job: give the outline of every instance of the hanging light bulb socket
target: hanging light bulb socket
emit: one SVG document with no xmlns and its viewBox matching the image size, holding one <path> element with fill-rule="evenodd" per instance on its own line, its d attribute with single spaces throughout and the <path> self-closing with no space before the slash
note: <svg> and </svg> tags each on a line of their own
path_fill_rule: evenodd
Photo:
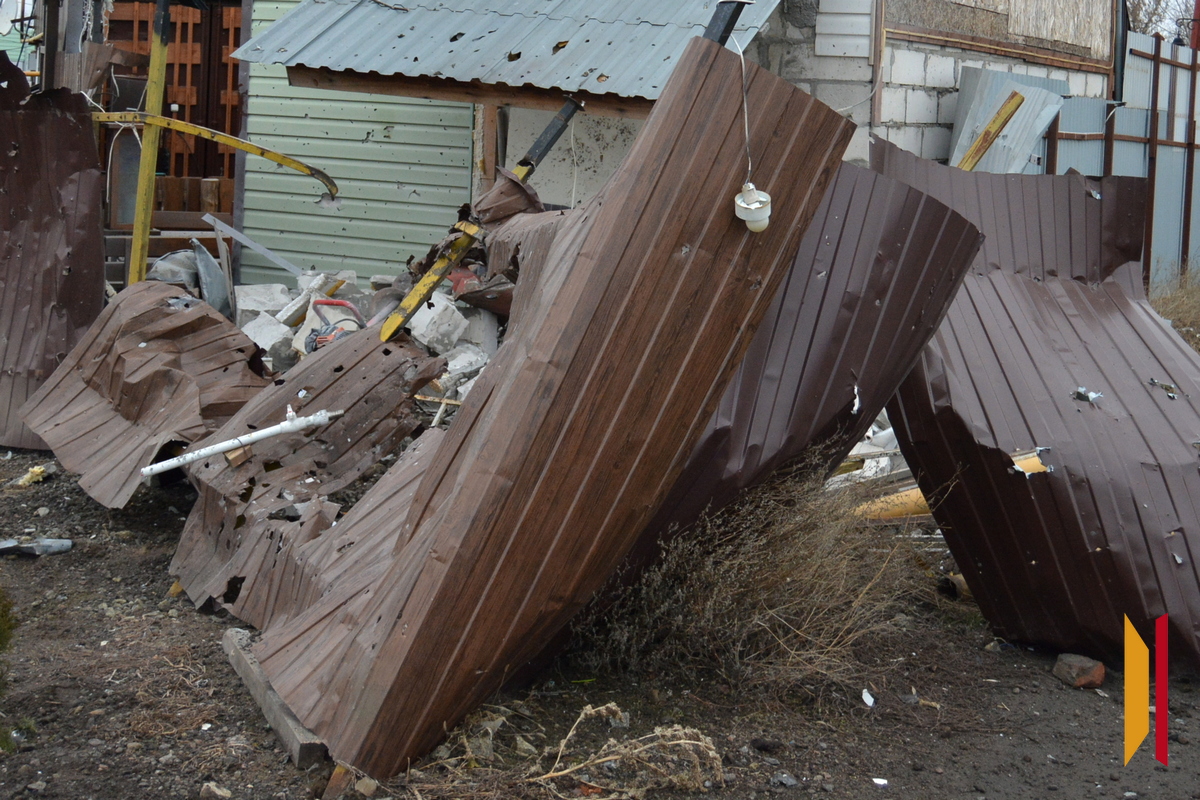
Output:
<svg viewBox="0 0 1200 800">
<path fill-rule="evenodd" d="M 748 182 L 743 185 L 741 192 L 734 197 L 736 218 L 743 220 L 750 231 L 755 233 L 763 231 L 768 227 L 771 210 L 771 199 L 769 194 L 756 189 L 753 183 Z"/>
</svg>

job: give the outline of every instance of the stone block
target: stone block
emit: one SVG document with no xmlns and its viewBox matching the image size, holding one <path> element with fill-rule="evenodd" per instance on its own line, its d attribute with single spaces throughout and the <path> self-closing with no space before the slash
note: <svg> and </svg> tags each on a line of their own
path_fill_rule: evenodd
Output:
<svg viewBox="0 0 1200 800">
<path fill-rule="evenodd" d="M 1086 92 L 1086 74 L 1081 72 L 1070 72 L 1067 79 L 1070 90 L 1071 96 L 1085 96 Z"/>
<path fill-rule="evenodd" d="M 1105 676 L 1105 667 L 1103 663 L 1081 655 L 1064 653 L 1059 655 L 1052 673 L 1067 685 L 1077 688 L 1099 688 L 1103 683 Z"/>
<path fill-rule="evenodd" d="M 949 128 L 939 126 L 926 128 L 923 133 L 921 147 L 921 157 L 932 160 L 946 160 L 950 154 L 949 146 L 951 137 L 951 132 Z"/>
<path fill-rule="evenodd" d="M 903 88 L 884 86 L 881 91 L 881 100 L 880 121 L 885 123 L 892 122 L 902 123 L 905 119 L 906 110 L 907 90 Z"/>
<path fill-rule="evenodd" d="M 460 312 L 451 298 L 444 294 L 435 292 L 425 304 L 414 313 L 407 326 L 414 339 L 438 354 L 443 354 L 453 349 L 455 344 L 466 330 L 469 324 L 467 320 Z"/>
<path fill-rule="evenodd" d="M 905 122 L 912 124 L 928 124 L 937 122 L 938 112 L 938 99 L 936 93 L 921 89 L 908 89 L 907 92 L 905 118 Z"/>
<path fill-rule="evenodd" d="M 931 54 L 927 56 L 926 69 L 926 85 L 932 88 L 954 88 L 956 84 L 956 63 L 953 57 Z"/>
<path fill-rule="evenodd" d="M 921 154 L 922 132 L 922 128 L 914 126 L 907 126 L 903 127 L 893 128 L 889 131 L 889 141 L 901 148 L 917 155 Z"/>
<path fill-rule="evenodd" d="M 937 122 L 940 124 L 954 124 L 959 94 L 958 92 L 950 92 L 940 97 L 938 101 L 938 107 Z"/>
<path fill-rule="evenodd" d="M 923 51 L 900 49 L 893 49 L 891 63 L 891 83 L 913 86 L 926 86 L 926 55 Z"/>
<path fill-rule="evenodd" d="M 274 344 L 292 335 L 292 329 L 278 321 L 270 311 L 260 311 L 257 316 L 241 327 L 242 331 L 261 348 L 269 351 Z M 239 307 L 239 319 L 242 311 Z"/>
<path fill-rule="evenodd" d="M 281 284 L 258 284 L 235 286 L 235 295 L 238 312 L 236 321 L 238 326 L 243 328 L 258 317 L 263 311 L 273 315 L 285 308 L 292 300 L 287 287 Z"/>
</svg>

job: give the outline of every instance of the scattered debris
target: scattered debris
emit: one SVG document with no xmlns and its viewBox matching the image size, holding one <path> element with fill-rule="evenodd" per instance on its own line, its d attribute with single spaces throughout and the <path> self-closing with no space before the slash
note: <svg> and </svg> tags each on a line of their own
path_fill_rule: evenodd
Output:
<svg viewBox="0 0 1200 800">
<path fill-rule="evenodd" d="M 864 703 L 866 705 L 869 707 L 874 707 L 876 701 L 874 697 L 868 689 L 863 689 L 861 696 Z"/>
<path fill-rule="evenodd" d="M 1103 398 L 1103 394 L 1098 392 L 1092 392 L 1081 386 L 1076 389 L 1072 394 L 1073 399 L 1093 403 L 1097 400 Z"/>
<path fill-rule="evenodd" d="M 1088 657 L 1076 654 L 1063 653 L 1059 655 L 1053 669 L 1053 674 L 1066 684 L 1075 688 L 1097 689 L 1102 685 L 1106 674 L 1104 664 Z"/>
<path fill-rule="evenodd" d="M 44 465 L 36 466 L 29 469 L 26 474 L 5 484 L 5 488 L 25 488 L 45 480 L 47 476 L 57 473 L 57 465 L 52 462 Z"/>
<path fill-rule="evenodd" d="M 42 538 L 22 543 L 16 539 L 9 539 L 0 541 L 0 555 L 8 555 L 12 554 L 38 556 L 68 552 L 72 547 L 74 542 L 70 539 L 48 538 Z"/>
</svg>

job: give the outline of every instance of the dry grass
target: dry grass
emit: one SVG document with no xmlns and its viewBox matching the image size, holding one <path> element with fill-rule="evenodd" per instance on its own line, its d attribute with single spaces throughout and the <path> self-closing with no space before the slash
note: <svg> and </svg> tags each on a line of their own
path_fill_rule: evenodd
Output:
<svg viewBox="0 0 1200 800">
<path fill-rule="evenodd" d="M 1159 314 L 1169 321 L 1182 338 L 1194 349 L 1200 352 L 1200 284 L 1181 282 L 1174 290 L 1169 293 L 1152 297 L 1151 304 Z"/>
<path fill-rule="evenodd" d="M 898 601 L 913 591 L 915 574 L 903 538 L 861 525 L 853 509 L 865 499 L 862 487 L 828 490 L 821 475 L 803 466 L 777 474 L 770 482 L 746 493 L 741 501 L 671 540 L 661 561 L 632 584 L 606 592 L 579 618 L 571 656 L 586 670 L 659 674 L 691 679 L 716 672 L 732 687 L 819 695 L 834 687 L 851 688 L 865 671 L 855 651 L 866 638 L 886 627 L 898 609 Z"/>
</svg>

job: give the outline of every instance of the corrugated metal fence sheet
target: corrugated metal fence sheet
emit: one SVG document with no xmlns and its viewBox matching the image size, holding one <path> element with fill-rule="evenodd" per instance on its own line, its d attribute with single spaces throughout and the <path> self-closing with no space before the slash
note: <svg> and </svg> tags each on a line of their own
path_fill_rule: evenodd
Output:
<svg viewBox="0 0 1200 800">
<path fill-rule="evenodd" d="M 617 566 L 679 473 L 774 296 L 854 129 L 848 121 L 775 76 L 748 64 L 749 113 L 757 182 L 773 196 L 773 223 L 763 234 L 749 234 L 733 216 L 732 199 L 745 177 L 741 64 L 735 55 L 709 41 L 694 38 L 623 164 L 599 196 L 563 225 L 517 336 L 511 334 L 480 378 L 426 469 L 413 498 L 375 515 L 394 533 L 388 558 L 363 563 L 352 546 L 344 556 L 355 564 L 316 602 L 266 630 L 257 654 L 274 687 L 305 724 L 323 736 L 334 756 L 380 777 L 400 771 L 408 759 L 427 751 L 563 626 Z M 367 533 L 354 510 L 337 525 L 342 536 Z"/>
<path fill-rule="evenodd" d="M 1062 94 L 1034 85 L 1030 81 L 1058 85 L 1066 92 L 1066 82 L 1050 80 L 974 68 L 962 67 L 962 88 L 959 93 L 949 164 L 958 165 L 978 137 L 992 120 L 1013 92 L 1018 93 L 1025 99 L 1000 134 L 975 167 L 975 172 L 1006 173 L 1029 172 L 1034 166 L 1030 160 L 1037 150 L 1045 148 L 1043 136 L 1063 105 Z"/>
<path fill-rule="evenodd" d="M 0 446 L 45 448 L 45 443 L 22 422 L 17 411 L 59 364 L 101 310 L 103 302 L 102 181 L 90 111 L 84 98 L 61 90 L 28 97 L 28 85 L 21 69 L 11 65 L 6 54 L 0 51 Z"/>
<path fill-rule="evenodd" d="M 639 551 L 649 550 L 670 525 L 690 526 L 707 506 L 716 511 L 740 493 L 813 445 L 820 446 L 832 470 L 866 432 L 937 329 L 983 240 L 977 228 L 945 205 L 901 183 L 844 163 L 803 241 L 788 276 L 719 407 L 676 484 L 640 542 Z"/>
<path fill-rule="evenodd" d="M 58 368 L 20 411 L 28 425 L 51 446 L 66 469 L 80 474 L 79 485 L 96 500 L 107 507 L 122 507 L 141 482 L 140 468 L 150 464 L 168 444 L 194 442 L 221 425 L 267 385 L 256 344 L 209 305 L 181 289 L 151 280 L 131 285 L 116 296 Z"/>
<path fill-rule="evenodd" d="M 942 326 L 888 408 L 902 448 L 984 614 L 1000 636 L 1120 660 L 1124 613 L 1146 634 L 1159 614 L 1169 613 L 1177 653 L 1200 665 L 1200 474 L 1195 440 L 1200 439 L 1200 359 L 1146 303 L 1136 280 L 1140 265 L 1123 263 L 1139 255 L 1146 182 L 1132 178 L 1018 177 L 969 174 L 920 160 L 883 143 L 876 143 L 872 165 L 949 203 L 984 230 L 986 259 L 966 279 Z M 1014 467 L 1009 453 L 1037 448 L 1048 472 L 1027 475 Z"/>
<path fill-rule="evenodd" d="M 486 4 L 465 0 L 392 4 L 370 0 L 307 0 L 234 53 L 234 57 L 255 62 L 389 75 L 419 76 L 515 87 L 526 86 L 657 99 L 690 37 L 702 34 L 717 5 L 711 0 L 559 0 L 532 4 L 524 0 L 506 0 Z M 778 4 L 778 0 L 760 0 L 743 11 L 734 37 L 746 46 Z"/>
</svg>

